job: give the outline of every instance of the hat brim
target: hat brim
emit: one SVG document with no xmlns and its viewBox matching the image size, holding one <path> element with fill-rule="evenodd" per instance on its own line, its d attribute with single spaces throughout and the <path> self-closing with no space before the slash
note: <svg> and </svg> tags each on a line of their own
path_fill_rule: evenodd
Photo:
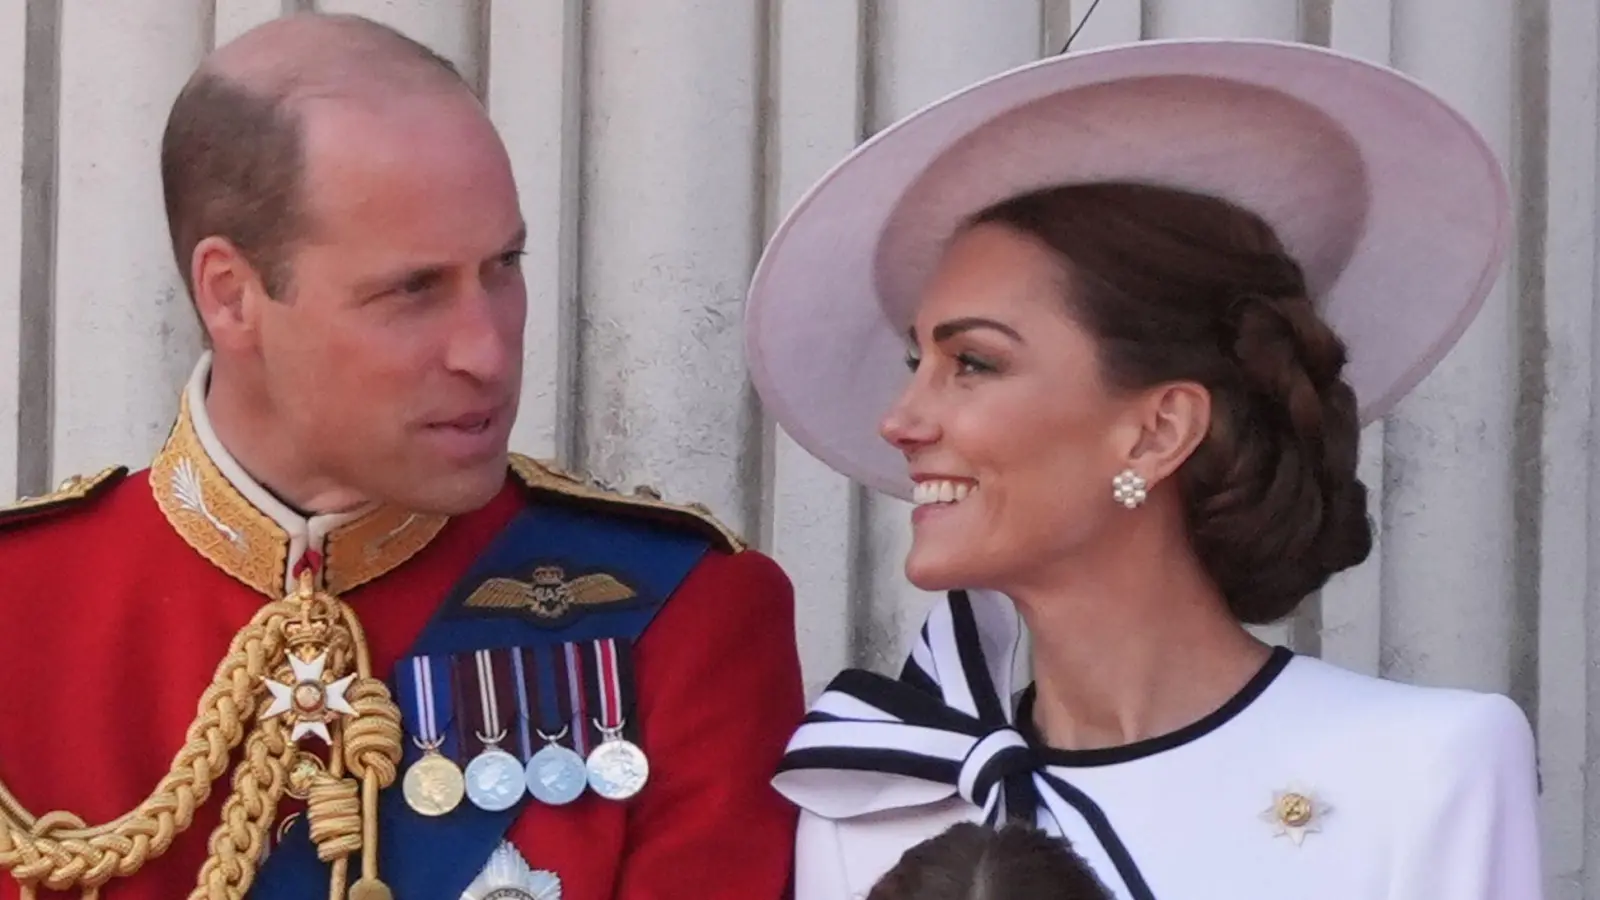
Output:
<svg viewBox="0 0 1600 900">
<path fill-rule="evenodd" d="M 1306 44 L 1251 40 L 1145 41 L 1050 58 L 997 75 L 925 107 L 864 142 L 809 189 L 774 232 L 753 275 L 746 311 L 746 342 L 751 378 L 767 410 L 797 443 L 831 468 L 871 488 L 906 499 L 912 489 L 903 456 L 879 437 L 877 424 L 907 383 L 905 335 L 920 291 L 948 240 L 971 215 L 996 202 L 1037 188 L 1077 183 L 1133 181 L 1198 191 L 1231 201 L 1265 218 L 1305 270 L 1318 309 L 1350 349 L 1346 377 L 1356 394 L 1363 423 L 1379 418 L 1421 381 L 1460 338 L 1499 276 L 1510 232 L 1509 190 L 1501 164 L 1478 131 L 1448 103 L 1403 73 Z"/>
</svg>

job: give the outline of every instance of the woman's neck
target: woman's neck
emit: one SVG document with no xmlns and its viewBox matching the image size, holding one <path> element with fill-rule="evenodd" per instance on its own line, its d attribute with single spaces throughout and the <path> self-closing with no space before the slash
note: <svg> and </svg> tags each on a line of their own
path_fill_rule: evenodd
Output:
<svg viewBox="0 0 1600 900">
<path fill-rule="evenodd" d="M 1142 557 L 1164 560 L 1159 564 L 1077 566 L 1071 579 L 1010 593 L 1030 631 L 1035 682 L 1034 725 L 1052 748 L 1077 750 L 1119 746 L 1169 733 L 1209 715 L 1242 689 L 1266 662 L 1272 651 L 1238 624 L 1196 560 L 1185 552 Z"/>
</svg>

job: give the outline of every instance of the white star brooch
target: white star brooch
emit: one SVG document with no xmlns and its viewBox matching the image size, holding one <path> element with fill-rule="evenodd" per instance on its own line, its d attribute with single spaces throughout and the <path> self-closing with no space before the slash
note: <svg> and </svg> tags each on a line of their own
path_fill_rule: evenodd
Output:
<svg viewBox="0 0 1600 900">
<path fill-rule="evenodd" d="M 558 876 L 549 871 L 532 869 L 512 844 L 502 841 L 478 877 L 469 885 L 461 896 L 461 900 L 548 900 L 562 900 L 562 884 Z"/>
<path fill-rule="evenodd" d="M 1274 791 L 1273 801 L 1259 816 L 1274 827 L 1274 837 L 1288 836 L 1297 847 L 1302 845 L 1307 834 L 1321 832 L 1321 821 L 1333 812 L 1333 807 L 1319 800 L 1313 791 L 1293 785 L 1290 789 Z"/>
<path fill-rule="evenodd" d="M 307 662 L 290 653 L 289 660 L 292 671 L 292 682 L 283 682 L 270 678 L 263 679 L 274 699 L 262 716 L 263 720 L 286 714 L 293 725 L 290 741 L 298 742 L 306 734 L 315 734 L 327 744 L 333 743 L 327 725 L 339 715 L 354 716 L 356 711 L 345 698 L 346 691 L 357 675 L 353 673 L 330 683 L 324 683 L 323 678 L 328 656 L 324 653 Z"/>
</svg>

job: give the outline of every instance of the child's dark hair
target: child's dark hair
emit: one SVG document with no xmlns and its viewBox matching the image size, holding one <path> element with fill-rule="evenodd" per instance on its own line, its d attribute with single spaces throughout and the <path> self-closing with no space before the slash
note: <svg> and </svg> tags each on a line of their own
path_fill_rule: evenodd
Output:
<svg viewBox="0 0 1600 900">
<path fill-rule="evenodd" d="M 911 848 L 875 885 L 866 900 L 1111 900 L 1112 896 L 1064 839 L 1053 838 L 1036 829 L 1012 823 L 995 830 L 971 823 L 962 823 Z"/>
</svg>

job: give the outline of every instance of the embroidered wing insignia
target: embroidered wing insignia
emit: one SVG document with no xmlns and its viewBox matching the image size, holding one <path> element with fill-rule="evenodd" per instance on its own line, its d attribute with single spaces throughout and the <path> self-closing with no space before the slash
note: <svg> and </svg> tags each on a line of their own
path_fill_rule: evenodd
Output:
<svg viewBox="0 0 1600 900">
<path fill-rule="evenodd" d="M 561 566 L 546 565 L 534 568 L 529 583 L 502 577 L 486 579 L 464 602 L 464 607 L 526 612 L 536 618 L 553 621 L 563 618 L 576 607 L 596 607 L 633 599 L 637 592 L 610 574 L 596 572 L 569 580 Z"/>
<path fill-rule="evenodd" d="M 531 585 L 513 579 L 497 577 L 488 579 L 477 587 L 464 603 L 470 607 L 518 610 L 532 605 Z"/>
<path fill-rule="evenodd" d="M 582 576 L 574 579 L 567 585 L 573 603 L 579 605 L 602 605 L 631 599 L 637 596 L 636 592 L 612 576 L 603 573 Z"/>
</svg>

